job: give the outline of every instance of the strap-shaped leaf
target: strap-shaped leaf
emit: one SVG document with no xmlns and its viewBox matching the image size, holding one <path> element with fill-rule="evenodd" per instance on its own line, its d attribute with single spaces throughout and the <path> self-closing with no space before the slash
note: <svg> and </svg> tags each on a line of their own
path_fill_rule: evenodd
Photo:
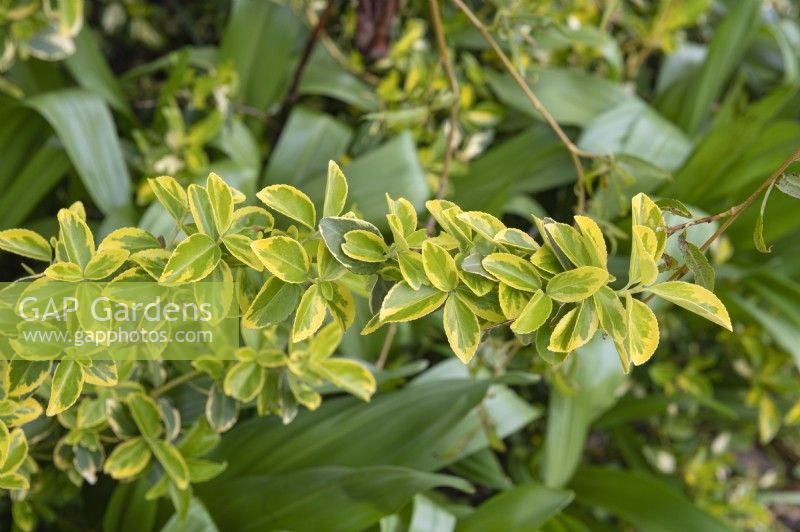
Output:
<svg viewBox="0 0 800 532">
<path fill-rule="evenodd" d="M 345 208 L 348 192 L 348 183 L 343 173 L 337 164 L 333 161 L 329 161 L 325 192 L 323 206 L 323 217 L 334 216 L 338 216 Z"/>
<path fill-rule="evenodd" d="M 530 292 L 534 292 L 541 288 L 541 281 L 537 272 L 532 263 L 520 257 L 507 253 L 492 253 L 484 258 L 481 263 L 484 269 L 498 280 L 516 289 Z"/>
<path fill-rule="evenodd" d="M 583 300 L 590 297 L 608 282 L 609 276 L 608 272 L 603 269 L 591 266 L 584 266 L 555 275 L 548 283 L 546 292 L 552 299 L 562 302 L 575 302 Z"/>
<path fill-rule="evenodd" d="M 448 292 L 455 289 L 458 284 L 458 275 L 455 261 L 451 255 L 443 248 L 436 244 L 427 241 L 423 243 L 422 254 L 422 260 L 424 271 L 428 279 L 434 287 L 444 292 Z"/>
<path fill-rule="evenodd" d="M 659 343 L 659 328 L 657 318 L 651 309 L 643 302 L 626 294 L 626 321 L 627 335 L 624 344 L 625 356 L 636 365 L 644 364 L 654 353 Z"/>
<path fill-rule="evenodd" d="M 212 238 L 204 234 L 197 233 L 190 236 L 178 244 L 164 269 L 159 282 L 166 284 L 177 284 L 198 281 L 204 278 L 212 272 L 221 258 L 221 251 Z"/>
<path fill-rule="evenodd" d="M 314 204 L 304 193 L 292 186 L 283 184 L 267 186 L 255 195 L 266 205 L 270 208 L 300 223 L 306 227 L 313 230 L 316 224 L 316 210 Z"/>
<path fill-rule="evenodd" d="M 699 315 L 731 331 L 732 326 L 728 312 L 723 303 L 712 292 L 698 285 L 680 281 L 670 281 L 651 286 L 647 290 L 652 293 L 675 304 Z"/>
<path fill-rule="evenodd" d="M 473 358 L 480 342 L 480 329 L 477 318 L 471 309 L 454 293 L 449 296 L 445 304 L 443 318 L 444 330 L 450 346 L 459 359 L 466 364 Z"/>
<path fill-rule="evenodd" d="M 0 231 L 0 250 L 5 251 L 36 260 L 47 262 L 51 261 L 52 251 L 50 245 L 42 236 L 35 232 L 27 229 L 11 229 Z"/>
<path fill-rule="evenodd" d="M 598 319 L 590 300 L 585 300 L 563 316 L 556 325 L 550 337 L 549 350 L 555 352 L 571 352 L 589 342 L 597 331 Z"/>
<path fill-rule="evenodd" d="M 412 289 L 406 282 L 401 282 L 394 285 L 387 294 L 383 301 L 380 311 L 380 319 L 384 322 L 403 322 L 418 319 L 438 309 L 444 302 L 447 297 L 447 293 L 425 285 L 416 290 Z"/>
</svg>

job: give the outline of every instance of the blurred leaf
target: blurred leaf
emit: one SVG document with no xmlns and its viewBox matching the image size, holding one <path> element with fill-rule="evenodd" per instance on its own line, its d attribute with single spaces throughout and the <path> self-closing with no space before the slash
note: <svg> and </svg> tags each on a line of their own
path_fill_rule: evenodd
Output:
<svg viewBox="0 0 800 532">
<path fill-rule="evenodd" d="M 146 478 L 142 477 L 131 483 L 122 483 L 117 485 L 112 494 L 103 518 L 103 529 L 107 531 L 130 532 L 150 532 L 155 525 L 158 502 L 146 500 L 144 496 L 150 487 Z"/>
<path fill-rule="evenodd" d="M 574 496 L 572 492 L 564 490 L 548 488 L 537 484 L 529 484 L 514 487 L 491 498 L 479 506 L 477 510 L 458 524 L 457 532 L 476 532 L 500 530 L 536 530 L 550 518 L 558 513 L 571 502 Z"/>
<path fill-rule="evenodd" d="M 372 88 L 334 60 L 326 49 L 320 45 L 315 48 L 307 65 L 299 86 L 299 93 L 306 95 L 318 95 L 330 97 L 349 104 L 362 111 L 377 111 L 379 107 L 379 100 Z"/>
<path fill-rule="evenodd" d="M 409 522 L 408 532 L 451 532 L 455 529 L 456 521 L 455 516 L 429 498 L 423 495 L 415 495 L 413 502 L 413 511 L 410 523 Z"/>
<path fill-rule="evenodd" d="M 189 508 L 188 513 L 183 520 L 177 513 L 171 517 L 161 530 L 161 532 L 218 532 L 218 528 L 209 514 L 202 502 L 196 498 L 192 498 Z"/>
<path fill-rule="evenodd" d="M 28 104 L 44 116 L 54 129 L 93 200 L 104 213 L 108 214 L 125 208 L 131 200 L 131 181 L 122 153 L 112 118 L 105 103 L 99 96 L 79 89 L 65 89 L 36 96 L 28 100 Z"/>
<path fill-rule="evenodd" d="M 571 395 L 557 387 L 553 388 L 548 411 L 548 421 L 545 439 L 542 467 L 542 475 L 545 485 L 553 487 L 561 487 L 568 483 L 579 463 L 589 428 L 594 420 L 616 402 L 615 392 L 625 379 L 614 344 L 610 339 L 603 339 L 598 335 L 588 344 L 572 354 L 572 384 L 575 389 Z"/>
<path fill-rule="evenodd" d="M 694 530 L 708 532 L 721 532 L 734 530 L 696 506 L 683 494 L 674 490 L 657 478 L 641 472 L 626 472 L 610 468 L 592 467 L 582 467 L 575 476 L 569 486 L 575 491 L 577 501 L 583 504 L 603 508 L 634 525 L 638 529 L 652 531 L 674 532 L 680 530 Z"/>
<path fill-rule="evenodd" d="M 255 531 L 281 529 L 288 530 L 318 530 L 347 532 L 364 529 L 377 522 L 382 517 L 396 512 L 416 494 L 437 487 L 446 487 L 465 491 L 470 489 L 469 484 L 455 477 L 425 473 L 402 467 L 375 466 L 362 468 L 342 467 L 318 467 L 276 476 L 241 476 L 219 485 L 219 491 L 208 492 L 204 499 L 213 518 L 223 530 Z M 225 497 L 218 497 L 218 493 L 225 493 Z"/>
<path fill-rule="evenodd" d="M 75 37 L 76 52 L 65 60 L 65 64 L 73 77 L 81 87 L 100 96 L 112 107 L 127 117 L 132 118 L 133 114 L 115 74 L 111 70 L 109 65 L 101 50 L 96 37 L 89 28 L 85 28 Z"/>
<path fill-rule="evenodd" d="M 777 182 L 776 185 L 779 190 L 792 197 L 800 200 L 800 174 L 786 172 Z"/>
</svg>

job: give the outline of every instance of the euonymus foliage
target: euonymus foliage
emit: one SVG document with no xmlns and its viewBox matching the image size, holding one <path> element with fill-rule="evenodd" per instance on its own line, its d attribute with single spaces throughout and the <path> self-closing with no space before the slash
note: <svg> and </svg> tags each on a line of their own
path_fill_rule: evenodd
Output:
<svg viewBox="0 0 800 532">
<path fill-rule="evenodd" d="M 659 280 L 659 266 L 668 236 L 661 208 L 643 193 L 632 198 L 632 247 L 627 283 L 617 279 L 608 272 L 608 251 L 601 227 L 588 216 L 575 216 L 573 225 L 534 217 L 537 237 L 506 225 L 488 213 L 463 210 L 449 200 L 428 200 L 426 209 L 439 225 L 432 235 L 419 227 L 418 214 L 408 199 L 386 197 L 388 235 L 347 209 L 348 184 L 338 165 L 330 162 L 322 213 L 303 192 L 289 185 L 269 185 L 256 195 L 263 206 L 241 206 L 247 198 L 214 173 L 204 186 L 193 184 L 186 189 L 168 175 L 150 180 L 151 189 L 185 237 L 174 245 L 139 228 L 118 228 L 96 245 L 80 202 L 58 213 L 59 234 L 49 241 L 27 228 L 0 231 L 0 248 L 48 265 L 35 283 L 125 280 L 175 286 L 213 278 L 231 292 L 226 304 L 239 309 L 243 342 L 230 362 L 197 358 L 188 377 L 204 373 L 213 381 L 203 418 L 182 434 L 179 412 L 159 396 L 164 389 L 147 390 L 135 377 L 142 368 L 131 362 L 47 358 L 18 351 L 12 360 L 0 362 L 0 488 L 25 490 L 38 469 L 20 426 L 43 415 L 57 416 L 65 431 L 53 453 L 53 463 L 74 481 L 93 480 L 101 470 L 116 479 L 130 479 L 157 462 L 161 475 L 147 497 L 171 496 L 177 507 L 185 511 L 191 499 L 191 485 L 214 477 L 226 466 L 202 458 L 235 421 L 239 403 L 255 402 L 259 414 L 277 414 L 290 422 L 300 405 L 313 410 L 321 404 L 319 385 L 327 382 L 368 402 L 377 385 L 371 372 L 359 362 L 332 356 L 355 317 L 354 294 L 368 296 L 373 316 L 360 332 L 367 335 L 390 323 L 417 320 L 443 308 L 441 326 L 454 354 L 466 365 L 479 350 L 483 335 L 506 326 L 521 343 L 534 345 L 543 359 L 557 364 L 600 331 L 614 340 L 624 371 L 649 360 L 659 344 L 659 322 L 641 296 L 657 296 L 730 329 L 729 313 L 715 295 L 699 284 Z M 15 352 L 14 330 L 3 330 L 8 347 Z M 39 399 L 48 398 L 46 413 Z"/>
</svg>

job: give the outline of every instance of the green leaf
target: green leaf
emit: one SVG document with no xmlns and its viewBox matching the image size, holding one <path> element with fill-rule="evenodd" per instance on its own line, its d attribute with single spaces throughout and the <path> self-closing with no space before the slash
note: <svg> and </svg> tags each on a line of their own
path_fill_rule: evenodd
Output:
<svg viewBox="0 0 800 532">
<path fill-rule="evenodd" d="M 641 225 L 635 225 L 632 229 L 632 244 L 629 271 L 629 284 L 640 283 L 645 286 L 649 286 L 656 281 L 658 274 L 658 267 L 656 262 L 658 245 L 656 233 L 648 227 Z"/>
<path fill-rule="evenodd" d="M 368 369 L 356 361 L 342 358 L 328 358 L 313 362 L 313 371 L 339 388 L 344 390 L 364 401 L 369 402 L 376 389 L 376 382 L 374 377 Z"/>
<path fill-rule="evenodd" d="M 173 178 L 169 176 L 161 176 L 156 178 L 150 179 L 148 181 L 155 196 L 177 223 L 181 224 L 185 216 L 189 211 L 189 201 L 186 190 Z"/>
<path fill-rule="evenodd" d="M 53 377 L 49 401 L 46 413 L 47 416 L 53 416 L 70 408 L 78 399 L 83 388 L 84 378 L 82 369 L 79 363 L 73 360 L 62 360 L 57 366 Z"/>
<path fill-rule="evenodd" d="M 796 199 L 800 199 L 800 174 L 787 172 L 782 175 L 778 180 L 776 184 L 777 188 L 782 192 Z"/>
<path fill-rule="evenodd" d="M 69 262 L 62 262 L 50 265 L 44 272 L 46 277 L 55 281 L 72 282 L 77 282 L 83 280 L 83 275 L 80 267 L 76 264 Z"/>
<path fill-rule="evenodd" d="M 715 279 L 715 271 L 702 250 L 697 246 L 691 242 L 687 241 L 685 232 L 679 236 L 679 247 L 685 263 L 687 267 L 694 277 L 696 283 L 710 291 L 714 291 Z"/>
<path fill-rule="evenodd" d="M 574 302 L 581 301 L 590 297 L 608 282 L 609 276 L 608 272 L 603 269 L 591 266 L 583 266 L 578 268 L 557 274 L 548 282 L 546 291 L 548 296 L 557 301 L 562 302 Z"/>
<path fill-rule="evenodd" d="M 285 282 L 298 284 L 306 282 L 311 268 L 310 260 L 302 245 L 295 239 L 284 236 L 276 236 L 252 242 L 251 247 L 255 254 L 271 273 Z"/>
<path fill-rule="evenodd" d="M 457 294 L 450 294 L 445 304 L 443 321 L 444 329 L 449 345 L 458 358 L 465 364 L 469 363 L 475 354 L 480 343 L 481 332 L 477 318 L 469 306 L 462 301 Z"/>
<path fill-rule="evenodd" d="M 366 230 L 382 238 L 380 231 L 373 225 L 367 222 L 351 218 L 341 217 L 324 217 L 319 224 L 319 229 L 327 248 L 338 262 L 356 274 L 363 275 L 367 275 L 375 272 L 378 268 L 377 264 L 364 262 L 351 258 L 342 251 L 342 246 L 345 242 L 345 235 L 351 231 L 358 230 Z"/>
<path fill-rule="evenodd" d="M 659 343 L 659 328 L 657 318 L 651 309 L 643 302 L 626 294 L 626 321 L 627 335 L 624 342 L 624 353 L 620 353 L 625 360 L 629 360 L 636 365 L 640 365 L 646 362 L 654 353 Z"/>
<path fill-rule="evenodd" d="M 142 436 L 146 439 L 150 439 L 157 438 L 163 431 L 163 426 L 158 406 L 154 400 L 148 396 L 141 393 L 132 393 L 127 398 L 127 404 L 134 421 Z"/>
<path fill-rule="evenodd" d="M 566 313 L 556 325 L 551 335 L 548 349 L 554 352 L 562 352 L 569 353 L 589 342 L 595 334 L 598 324 L 598 319 L 590 300 L 584 300 L 580 305 Z"/>
<path fill-rule="evenodd" d="M 151 458 L 151 452 L 147 444 L 143 438 L 134 438 L 123 442 L 116 446 L 106 460 L 104 464 L 104 471 L 114 479 L 121 480 L 135 477 L 144 470 L 149 463 Z"/>
<path fill-rule="evenodd" d="M 36 232 L 25 229 L 8 229 L 10 230 L 0 231 L 0 249 L 12 253 L 39 261 L 49 262 L 51 260 L 52 252 L 50 245 L 45 239 Z"/>
<path fill-rule="evenodd" d="M 535 292 L 541 288 L 541 282 L 537 272 L 532 263 L 515 255 L 508 253 L 492 253 L 484 258 L 481 263 L 485 270 L 500 281 L 516 289 L 528 292 Z"/>
<path fill-rule="evenodd" d="M 593 265 L 606 270 L 607 267 L 607 249 L 602 231 L 596 222 L 588 217 L 579 215 L 574 217 L 582 236 L 584 247 L 590 258 Z"/>
<path fill-rule="evenodd" d="M 279 323 L 287 319 L 296 309 L 301 296 L 302 289 L 298 285 L 285 282 L 276 277 L 270 277 L 265 283 L 250 305 L 243 318 L 242 325 L 248 328 L 262 328 L 273 323 Z"/>
<path fill-rule="evenodd" d="M 637 529 L 658 532 L 673 532 L 677 530 L 701 530 L 705 532 L 731 532 L 733 529 L 701 509 L 684 495 L 663 481 L 641 471 L 625 471 L 608 467 L 582 467 L 569 485 L 576 492 L 576 499 L 584 505 L 603 508 L 630 523 Z"/>
<path fill-rule="evenodd" d="M 627 334 L 627 319 L 625 309 L 616 293 L 609 286 L 604 286 L 592 296 L 599 319 L 600 326 L 614 341 L 621 342 L 624 340 Z"/>
<path fill-rule="evenodd" d="M 320 291 L 319 285 L 313 283 L 305 292 L 301 298 L 295 316 L 292 332 L 292 342 L 299 342 L 313 335 L 321 326 L 325 318 L 326 308 L 325 300 Z"/>
<path fill-rule="evenodd" d="M 527 303 L 521 313 L 511 325 L 511 330 L 517 334 L 529 334 L 535 331 L 544 324 L 551 314 L 553 305 L 551 298 L 545 294 L 542 290 L 537 290 Z"/>
<path fill-rule="evenodd" d="M 128 250 L 118 249 L 112 249 L 108 250 L 98 251 L 85 267 L 82 275 L 87 279 L 92 280 L 98 280 L 106 278 L 118 270 L 125 262 L 128 258 L 129 254 Z"/>
<path fill-rule="evenodd" d="M 753 236 L 754 243 L 757 250 L 763 253 L 771 253 L 771 246 L 766 245 L 763 234 L 764 226 L 764 215 L 768 200 L 774 184 L 771 184 L 767 189 L 762 200 L 757 219 L 755 224 Z"/>
<path fill-rule="evenodd" d="M 499 283 L 498 288 L 498 302 L 504 317 L 511 320 L 515 320 L 521 315 L 531 298 L 530 292 L 525 292 L 511 287 L 503 283 Z"/>
<path fill-rule="evenodd" d="M 111 114 L 100 96 L 78 89 L 63 89 L 55 91 L 46 91 L 28 100 L 27 104 L 41 114 L 51 125 L 60 139 L 94 203 L 107 215 L 113 214 L 129 204 L 131 196 L 131 181 L 124 159 Z"/>
<path fill-rule="evenodd" d="M 647 290 L 656 295 L 705 318 L 731 331 L 732 325 L 727 310 L 724 305 L 713 293 L 698 285 L 680 281 L 670 281 L 651 286 Z"/>
<path fill-rule="evenodd" d="M 199 231 L 215 240 L 219 239 L 219 234 L 215 220 L 214 208 L 211 201 L 208 190 L 206 188 L 196 184 L 191 184 L 188 188 L 188 197 L 190 210 L 194 221 Z"/>
<path fill-rule="evenodd" d="M 301 191 L 289 185 L 281 184 L 268 186 L 264 188 L 255 195 L 270 208 L 300 223 L 306 227 L 313 230 L 316 223 L 316 210 L 312 201 Z"/>
<path fill-rule="evenodd" d="M 344 253 L 351 258 L 359 261 L 375 263 L 380 263 L 384 261 L 388 248 L 382 237 L 375 234 L 369 231 L 359 229 L 350 231 L 344 235 L 345 241 L 341 248 Z"/>
<path fill-rule="evenodd" d="M 190 236 L 178 244 L 167 264 L 160 278 L 158 283 L 171 284 L 178 284 L 202 280 L 212 272 L 221 258 L 221 250 L 210 236 L 198 233 Z"/>
<path fill-rule="evenodd" d="M 266 376 L 264 369 L 256 363 L 249 361 L 240 361 L 230 368 L 227 373 L 224 380 L 224 390 L 226 394 L 242 402 L 248 402 L 253 400 L 260 392 L 265 382 Z"/>
<path fill-rule="evenodd" d="M 448 252 L 440 246 L 429 241 L 424 241 L 422 249 L 422 258 L 423 268 L 427 278 L 434 287 L 444 292 L 449 292 L 457 287 L 459 278 L 455 262 Z"/>
<path fill-rule="evenodd" d="M 564 269 L 568 268 L 569 264 L 564 261 L 565 256 L 574 266 L 589 266 L 593 264 L 592 257 L 587 250 L 582 235 L 573 227 L 566 224 L 549 221 L 542 224 L 543 232 L 546 238 Z"/>
<path fill-rule="evenodd" d="M 83 270 L 95 253 L 95 245 L 93 235 L 84 220 L 69 209 L 61 209 L 58 214 L 59 229 L 59 238 L 66 251 L 66 255 L 70 262 L 77 264 Z"/>
<path fill-rule="evenodd" d="M 511 247 L 524 252 L 533 253 L 540 247 L 529 234 L 517 228 L 506 228 L 497 233 L 494 238 L 495 242 Z"/>
<path fill-rule="evenodd" d="M 422 257 L 419 253 L 412 251 L 400 251 L 397 255 L 398 264 L 402 276 L 406 283 L 412 288 L 416 290 L 421 286 L 428 281 L 428 277 L 426 276 Z"/>
<path fill-rule="evenodd" d="M 459 522 L 458 532 L 470 532 L 526 530 L 537 530 L 552 517 L 556 515 L 573 500 L 574 494 L 570 491 L 548 488 L 538 484 L 522 484 L 500 493 L 482 503 L 475 511 Z"/>
<path fill-rule="evenodd" d="M 25 433 L 21 428 L 16 428 L 9 433 L 6 445 L 7 451 L 5 454 L 4 461 L 0 470 L 0 476 L 8 475 L 17 471 L 23 464 L 28 456 L 28 442 Z"/>
<path fill-rule="evenodd" d="M 355 319 L 356 307 L 353 297 L 349 289 L 342 282 L 330 282 L 332 290 L 331 294 L 325 294 L 327 307 L 333 318 L 342 330 L 348 329 L 353 323 Z"/>
<path fill-rule="evenodd" d="M 151 234 L 143 229 L 132 227 L 124 227 L 111 232 L 103 240 L 97 248 L 97 253 L 109 250 L 126 250 L 131 254 L 160 247 L 159 241 Z"/>
<path fill-rule="evenodd" d="M 241 234 L 226 234 L 222 239 L 222 243 L 231 255 L 244 264 L 258 271 L 263 271 L 264 266 L 255 253 L 252 248 L 253 240 L 246 236 Z"/>
<path fill-rule="evenodd" d="M 189 486 L 189 471 L 185 460 L 178 449 L 173 445 L 165 441 L 159 440 L 154 440 L 149 443 L 153 454 L 161 465 L 166 473 L 179 490 L 186 490 Z"/>
<path fill-rule="evenodd" d="M 159 532 L 220 532 L 203 504 L 196 498 L 192 498 L 186 515 L 182 516 L 178 513 L 173 515 Z"/>
<path fill-rule="evenodd" d="M 403 281 L 394 285 L 387 294 L 383 301 L 380 311 L 380 319 L 384 322 L 402 322 L 415 320 L 433 312 L 441 306 L 447 298 L 447 293 L 425 285 L 415 290 Z"/>
<path fill-rule="evenodd" d="M 662 198 L 655 202 L 658 207 L 663 211 L 666 211 L 678 216 L 685 218 L 693 218 L 693 215 L 687 206 L 682 202 L 676 199 L 670 198 Z"/>
<path fill-rule="evenodd" d="M 234 205 L 233 198 L 230 187 L 216 173 L 212 172 L 208 174 L 207 183 L 207 191 L 213 212 L 213 216 L 218 234 L 224 234 L 231 225 L 234 212 Z"/>
<path fill-rule="evenodd" d="M 458 219 L 462 221 L 476 232 L 488 240 L 492 242 L 500 232 L 506 230 L 505 225 L 492 215 L 484 212 L 476 211 L 469 211 L 458 214 Z"/>
<path fill-rule="evenodd" d="M 333 161 L 329 161 L 327 179 L 325 191 L 323 213 L 323 217 L 338 216 L 343 211 L 346 203 L 348 191 L 348 184 L 346 178 L 337 164 Z"/>
</svg>

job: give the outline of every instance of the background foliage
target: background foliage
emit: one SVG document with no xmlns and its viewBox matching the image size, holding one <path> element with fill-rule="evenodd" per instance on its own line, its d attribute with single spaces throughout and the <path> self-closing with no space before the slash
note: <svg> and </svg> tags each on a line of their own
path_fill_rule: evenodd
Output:
<svg viewBox="0 0 800 532">
<path fill-rule="evenodd" d="M 329 159 L 338 160 L 349 181 L 349 205 L 389 236 L 384 195 L 408 198 L 426 227 L 425 201 L 440 193 L 466 210 L 486 211 L 512 227 L 537 234 L 530 214 L 568 222 L 580 207 L 599 224 L 610 247 L 609 272 L 626 280 L 632 240 L 629 207 L 636 193 L 682 201 L 665 205 L 667 226 L 681 225 L 683 204 L 696 216 L 721 213 L 745 199 L 797 149 L 800 136 L 800 33 L 797 2 L 785 0 L 499 1 L 469 3 L 534 92 L 581 153 L 582 182 L 566 148 L 456 2 L 439 4 L 453 78 L 441 64 L 429 2 L 174 2 L 8 2 L 0 4 L 0 228 L 29 227 L 48 237 L 58 234 L 57 211 L 81 200 L 86 221 L 99 240 L 121 226 L 136 226 L 171 241 L 175 225 L 148 179 L 168 173 L 184 186 L 204 183 L 211 170 L 252 200 L 263 187 L 285 183 L 306 192 L 321 213 Z M 336 355 L 369 365 L 378 389 L 369 404 L 325 386 L 319 409 L 262 417 L 258 404 L 186 366 L 141 364 L 124 375 L 142 386 L 141 409 L 154 414 L 159 430 L 213 479 L 193 485 L 193 496 L 166 487 L 169 459 L 155 461 L 133 481 L 116 482 L 99 467 L 120 434 L 104 420 L 115 417 L 122 391 L 90 384 L 76 407 L 58 416 L 45 416 L 51 379 L 39 387 L 0 401 L 3 425 L 23 427 L 9 435 L 0 476 L 16 470 L 31 480 L 28 489 L 4 490 L 0 510 L 3 528 L 174 530 L 282 529 L 397 530 L 600 530 L 611 528 L 685 530 L 797 528 L 800 449 L 800 284 L 797 204 L 786 184 L 771 194 L 765 211 L 758 203 L 742 213 L 708 251 L 716 278 L 694 267 L 695 283 L 710 284 L 731 312 L 734 335 L 671 306 L 653 306 L 661 327 L 661 343 L 653 359 L 625 375 L 615 349 L 600 337 L 563 359 L 543 356 L 501 328 L 486 336 L 468 367 L 453 357 L 437 315 L 359 336 L 370 315 L 367 299 L 356 296 L 356 326 L 344 336 Z M 688 228 L 685 240 L 700 247 L 726 218 Z M 0 258 L 5 281 L 31 272 L 5 252 Z M 679 265 L 689 258 L 676 233 L 665 250 Z"/>
</svg>

